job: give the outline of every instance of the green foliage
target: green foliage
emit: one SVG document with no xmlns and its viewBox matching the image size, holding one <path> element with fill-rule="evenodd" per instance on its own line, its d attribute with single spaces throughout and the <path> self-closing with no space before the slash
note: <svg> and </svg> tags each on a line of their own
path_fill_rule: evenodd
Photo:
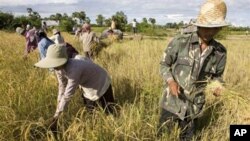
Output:
<svg viewBox="0 0 250 141">
<path fill-rule="evenodd" d="M 97 16 L 96 22 L 98 26 L 103 26 L 105 18 L 106 17 L 104 17 L 100 14 L 98 15 Z"/>
<path fill-rule="evenodd" d="M 14 16 L 13 15 L 8 13 L 4 13 L 0 11 L 0 29 L 10 29 L 11 27 L 11 23 L 13 22 L 14 18 Z"/>
<path fill-rule="evenodd" d="M 116 28 L 122 30 L 120 31 L 125 31 L 125 29 L 127 22 L 127 17 L 124 13 L 123 11 L 118 11 L 120 12 L 116 12 L 116 14 L 112 16 L 112 18 L 116 23 Z"/>
<path fill-rule="evenodd" d="M 32 10 L 32 8 L 27 8 L 27 13 L 28 11 L 29 15 L 27 18 L 29 21 L 29 22 L 32 26 L 39 27 L 41 26 L 41 17 L 39 13 L 35 11 Z"/>
<path fill-rule="evenodd" d="M 73 26 L 74 25 L 75 25 L 74 21 L 71 19 L 67 19 L 69 20 L 61 20 L 60 23 L 59 27 L 61 31 L 65 31 L 70 32 L 72 30 Z"/>
<path fill-rule="evenodd" d="M 156 21 L 154 18 L 149 18 L 150 23 L 153 25 L 155 25 Z"/>
<path fill-rule="evenodd" d="M 19 16 L 21 17 L 16 17 L 11 24 L 11 25 L 13 28 L 20 27 L 26 27 L 24 26 L 30 23 L 30 22 L 27 18 L 26 16 Z"/>
<path fill-rule="evenodd" d="M 77 18 L 83 21 L 85 21 L 86 17 L 86 15 L 84 11 L 79 11 L 81 12 L 73 12 L 72 14 L 72 18 Z"/>
</svg>

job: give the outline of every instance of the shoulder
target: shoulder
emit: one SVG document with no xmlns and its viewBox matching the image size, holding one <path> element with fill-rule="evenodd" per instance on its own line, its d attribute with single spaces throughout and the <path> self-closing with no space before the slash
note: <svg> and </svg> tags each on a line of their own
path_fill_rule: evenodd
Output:
<svg viewBox="0 0 250 141">
<path fill-rule="evenodd" d="M 170 42 L 170 44 L 179 44 L 182 43 L 180 44 L 187 43 L 189 41 L 192 36 L 192 34 L 178 34 L 180 35 L 176 35 Z"/>
<path fill-rule="evenodd" d="M 223 46 L 225 45 L 223 45 L 219 42 L 215 40 L 213 40 L 213 46 L 216 54 L 217 53 L 222 54 L 226 54 L 227 53 L 227 49 Z"/>
</svg>

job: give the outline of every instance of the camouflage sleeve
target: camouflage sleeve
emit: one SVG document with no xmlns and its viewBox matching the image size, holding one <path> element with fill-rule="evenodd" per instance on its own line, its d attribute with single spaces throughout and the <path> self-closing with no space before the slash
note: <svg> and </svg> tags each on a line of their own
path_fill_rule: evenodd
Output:
<svg viewBox="0 0 250 141">
<path fill-rule="evenodd" d="M 179 47 L 178 47 L 177 43 L 177 39 L 176 38 L 172 40 L 169 44 L 167 48 L 164 52 L 163 57 L 160 63 L 160 72 L 164 80 L 166 80 L 166 81 L 170 79 L 173 79 L 172 72 L 172 66 L 175 62 L 177 58 L 178 52 Z"/>
<path fill-rule="evenodd" d="M 222 78 L 222 76 L 224 72 L 226 64 L 226 56 L 227 58 L 226 54 L 227 53 L 223 54 L 223 55 L 219 61 L 216 68 L 216 74 L 213 78 L 213 80 L 217 80 L 223 83 L 224 82 Z"/>
</svg>

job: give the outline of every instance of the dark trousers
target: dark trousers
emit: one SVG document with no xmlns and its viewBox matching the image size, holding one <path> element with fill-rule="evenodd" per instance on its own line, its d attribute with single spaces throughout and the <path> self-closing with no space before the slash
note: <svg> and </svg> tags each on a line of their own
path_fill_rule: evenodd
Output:
<svg viewBox="0 0 250 141">
<path fill-rule="evenodd" d="M 133 32 L 134 34 L 138 32 L 137 31 L 136 27 L 133 27 Z"/>
<path fill-rule="evenodd" d="M 88 99 L 83 96 L 82 95 L 83 99 L 83 100 L 86 106 L 87 110 L 88 111 L 92 113 L 95 108 L 99 106 L 103 109 L 105 113 L 110 114 L 114 114 L 115 103 L 112 89 L 112 86 L 110 85 L 106 92 L 105 92 L 103 96 L 101 96 L 98 100 L 94 101 L 92 101 Z"/>
<path fill-rule="evenodd" d="M 165 132 L 169 134 L 169 136 L 172 132 L 176 123 L 178 124 L 178 126 L 181 130 L 180 137 L 179 135 L 180 141 L 191 141 L 194 133 L 195 123 L 194 125 L 194 120 L 189 119 L 191 118 L 186 118 L 183 120 L 179 119 L 178 116 L 162 108 L 162 109 L 159 121 L 158 130 L 157 136 L 159 137 Z"/>
</svg>

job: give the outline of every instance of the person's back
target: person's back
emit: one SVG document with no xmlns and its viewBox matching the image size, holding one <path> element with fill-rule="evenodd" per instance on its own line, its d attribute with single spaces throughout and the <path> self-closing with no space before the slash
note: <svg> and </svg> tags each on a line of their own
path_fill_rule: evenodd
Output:
<svg viewBox="0 0 250 141">
<path fill-rule="evenodd" d="M 83 50 L 86 51 L 84 52 L 90 51 L 91 47 L 93 43 L 94 39 L 96 36 L 94 32 L 84 32 L 82 35 Z"/>
<path fill-rule="evenodd" d="M 57 35 L 53 35 L 53 36 L 49 38 L 55 42 L 55 44 L 64 44 L 65 43 L 64 38 L 59 34 L 55 34 Z"/>
<path fill-rule="evenodd" d="M 84 60 L 74 59 L 69 59 L 67 64 L 65 67 L 65 68 L 62 73 L 64 72 L 67 77 L 74 80 L 75 85 L 79 85 L 82 86 L 82 87 L 86 93 L 87 96 L 86 97 L 92 100 L 95 100 L 105 92 L 110 84 L 110 79 L 106 71 L 98 65 L 94 63 L 90 60 L 88 59 Z M 73 82 L 70 82 L 69 80 L 68 85 Z"/>
<path fill-rule="evenodd" d="M 49 46 L 55 43 L 47 37 L 46 33 L 42 30 L 41 29 L 38 33 L 39 40 L 38 44 L 38 48 L 40 53 L 40 59 L 42 59 L 46 57 L 46 53 Z"/>
<path fill-rule="evenodd" d="M 36 29 L 33 28 L 33 29 L 28 30 L 25 35 L 26 40 L 27 52 L 28 53 L 32 50 L 36 49 L 38 44 L 37 45 L 38 40 L 37 42 L 36 31 Z"/>
<path fill-rule="evenodd" d="M 99 43 L 99 39 L 94 32 L 91 31 L 91 25 L 87 23 L 85 23 L 84 25 L 83 23 L 82 29 L 82 33 L 83 31 L 81 38 L 83 45 L 83 51 L 85 56 L 89 58 L 93 59 L 93 54 L 92 50 L 95 46 L 95 45 Z"/>
<path fill-rule="evenodd" d="M 55 29 L 53 29 L 52 33 L 53 31 L 53 36 L 50 37 L 51 40 L 54 41 L 55 44 L 64 44 L 65 43 L 64 39 L 61 34 L 59 30 Z"/>
</svg>

